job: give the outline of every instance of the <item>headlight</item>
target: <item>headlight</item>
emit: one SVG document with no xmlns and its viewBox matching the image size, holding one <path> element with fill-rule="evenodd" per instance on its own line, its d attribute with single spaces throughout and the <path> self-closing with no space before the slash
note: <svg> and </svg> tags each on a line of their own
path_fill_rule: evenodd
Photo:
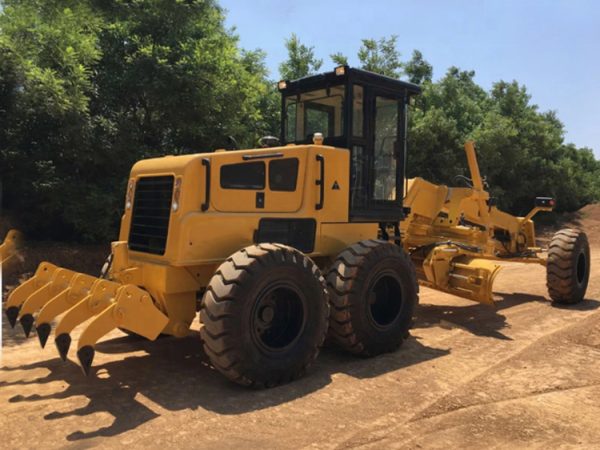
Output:
<svg viewBox="0 0 600 450">
<path fill-rule="evenodd" d="M 181 178 L 177 178 L 175 181 L 173 193 L 172 206 L 172 211 L 174 212 L 178 211 L 179 207 L 179 203 L 181 187 L 181 182 L 182 182 Z"/>
<path fill-rule="evenodd" d="M 132 205 L 134 188 L 135 184 L 133 180 L 130 180 L 128 186 L 126 196 L 126 204 L 125 206 L 127 210 L 131 209 Z"/>
</svg>

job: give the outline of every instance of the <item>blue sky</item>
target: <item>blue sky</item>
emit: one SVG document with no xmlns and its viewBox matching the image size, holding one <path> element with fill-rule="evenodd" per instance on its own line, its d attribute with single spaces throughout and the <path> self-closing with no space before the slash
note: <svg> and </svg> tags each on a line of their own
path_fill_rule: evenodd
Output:
<svg viewBox="0 0 600 450">
<path fill-rule="evenodd" d="M 325 1 L 220 0 L 220 4 L 227 10 L 227 25 L 235 28 L 243 47 L 249 49 L 260 48 L 267 52 L 267 64 L 274 79 L 279 78 L 277 66 L 286 56 L 284 41 L 294 31 L 305 45 L 315 46 L 316 55 L 324 60 L 323 70 L 335 67 L 328 56 L 338 50 L 349 56 L 351 65 L 356 65 L 356 53 L 363 38 L 378 38 L 398 34 L 398 49 L 407 60 L 414 49 L 419 49 L 433 66 L 435 80 L 443 75 L 450 65 L 476 71 L 476 81 L 488 90 L 495 80 L 514 80 L 526 85 L 534 103 L 542 110 L 556 110 L 567 131 L 566 141 L 592 148 L 600 160 L 600 2 L 579 0 L 564 1 L 498 0 L 494 1 L 438 0 L 368 1 L 339 0 Z"/>
</svg>

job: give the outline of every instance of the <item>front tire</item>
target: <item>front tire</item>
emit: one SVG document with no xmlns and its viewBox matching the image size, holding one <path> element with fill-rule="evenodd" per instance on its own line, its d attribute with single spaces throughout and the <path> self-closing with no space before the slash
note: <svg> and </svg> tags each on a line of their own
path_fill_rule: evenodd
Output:
<svg viewBox="0 0 600 450">
<path fill-rule="evenodd" d="M 561 304 L 574 304 L 582 301 L 586 293 L 590 272 L 590 251 L 587 236 L 583 231 L 574 229 L 563 229 L 556 232 L 550 243 L 547 264 L 547 285 L 549 294 L 552 300 Z"/>
<path fill-rule="evenodd" d="M 220 266 L 211 280 L 203 298 L 200 319 L 203 326 L 200 331 L 205 350 L 213 366 L 232 381 L 243 385 L 261 388 L 270 387 L 290 381 L 301 376 L 316 358 L 327 331 L 329 310 L 325 280 L 312 260 L 294 248 L 278 244 L 260 244 L 247 247 L 235 253 Z"/>
<path fill-rule="evenodd" d="M 364 356 L 372 356 L 396 350 L 408 334 L 412 321 L 414 311 L 418 301 L 418 287 L 414 266 L 408 255 L 399 246 L 380 240 L 365 240 L 352 245 L 339 254 L 328 274 L 327 279 L 330 295 L 331 310 L 329 338 L 340 347 L 352 353 Z"/>
</svg>

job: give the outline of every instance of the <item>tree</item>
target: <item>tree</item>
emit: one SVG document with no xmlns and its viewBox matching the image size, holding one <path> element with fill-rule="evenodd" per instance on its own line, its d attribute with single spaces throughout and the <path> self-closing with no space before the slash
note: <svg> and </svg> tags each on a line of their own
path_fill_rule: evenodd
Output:
<svg viewBox="0 0 600 450">
<path fill-rule="evenodd" d="M 409 81 L 416 84 L 421 84 L 425 82 L 432 82 L 433 68 L 423 57 L 422 53 L 418 50 L 413 50 L 412 58 L 404 65 L 404 72 L 408 77 Z"/>
<path fill-rule="evenodd" d="M 86 175 L 86 165 L 95 158 L 90 146 L 91 126 L 90 99 L 93 94 L 93 68 L 101 57 L 97 36 L 102 22 L 94 14 L 89 4 L 76 2 L 40 1 L 7 1 L 0 19 L 0 45 L 6 58 L 0 58 L 0 72 L 12 75 L 3 79 L 4 88 L 8 93 L 7 114 L 0 126 L 5 137 L 0 143 L 0 177 L 3 181 L 4 205 L 21 210 L 25 224 L 44 224 L 53 229 L 65 228 L 67 232 L 73 231 L 73 224 L 62 228 L 65 211 L 61 203 L 75 190 L 81 189 L 77 197 L 94 194 L 88 191 L 84 194 L 85 184 L 80 181 Z M 97 225 L 101 228 L 104 224 L 101 217 Z"/>
<path fill-rule="evenodd" d="M 331 53 L 330 57 L 336 66 L 343 66 L 348 65 L 348 59 L 346 56 L 339 52 L 336 53 L 332 54 Z"/>
<path fill-rule="evenodd" d="M 261 89 L 259 93 L 258 103 L 257 107 L 260 112 L 260 116 L 254 123 L 250 122 L 247 127 L 254 130 L 255 137 L 261 137 L 269 135 L 279 136 L 280 130 L 281 98 L 277 87 L 276 82 L 268 79 L 268 71 L 265 64 L 266 53 L 258 49 L 254 51 L 248 51 L 242 50 L 243 62 L 248 72 L 256 75 L 261 78 Z M 251 146 L 256 142 L 249 142 L 248 145 Z"/>
<path fill-rule="evenodd" d="M 411 150 L 408 156 L 408 172 L 410 176 L 422 176 L 434 182 L 449 184 L 455 184 L 455 175 L 464 175 L 466 162 L 460 148 L 471 132 L 482 120 L 487 96 L 486 92 L 474 82 L 474 71 L 462 71 L 452 66 L 443 78 L 435 83 L 426 83 L 422 86 L 423 92 L 409 116 L 409 145 Z"/>
<path fill-rule="evenodd" d="M 314 54 L 314 47 L 308 47 L 303 44 L 301 44 L 296 34 L 293 33 L 289 39 L 286 39 L 285 44 L 288 54 L 288 59 L 280 64 L 279 68 L 281 79 L 292 80 L 315 74 L 323 64 L 323 60 L 316 58 Z"/>
<path fill-rule="evenodd" d="M 213 0 L 172 1 L 168 0 L 113 1 L 93 0 L 6 0 L 0 16 L 0 88 L 4 94 L 0 100 L 0 175 L 4 188 L 3 206 L 15 210 L 32 233 L 38 232 L 44 236 L 65 238 L 75 236 L 89 240 L 115 239 L 125 185 L 131 165 L 139 159 L 167 154 L 206 151 L 225 146 L 227 136 L 233 136 L 244 146 L 255 146 L 258 136 L 273 133 L 276 112 L 273 87 L 267 79 L 263 53 L 241 51 L 236 36 L 224 28 L 222 11 Z"/>
<path fill-rule="evenodd" d="M 397 50 L 397 36 L 394 35 L 388 38 L 382 38 L 378 40 L 370 39 L 363 39 L 362 44 L 358 52 L 358 58 L 361 64 L 362 69 L 388 76 L 394 78 L 399 78 L 401 74 L 402 64 L 400 60 L 400 54 Z"/>
</svg>

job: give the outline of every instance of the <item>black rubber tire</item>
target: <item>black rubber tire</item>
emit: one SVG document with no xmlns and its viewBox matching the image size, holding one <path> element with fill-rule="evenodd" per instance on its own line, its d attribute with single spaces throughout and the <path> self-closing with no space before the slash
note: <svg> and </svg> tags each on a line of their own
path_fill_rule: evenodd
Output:
<svg viewBox="0 0 600 450">
<path fill-rule="evenodd" d="M 562 304 L 574 304 L 583 300 L 587 289 L 590 272 L 590 251 L 587 236 L 583 231 L 575 229 L 560 229 L 553 237 L 549 245 L 547 265 L 547 286 L 550 297 L 554 302 Z"/>
<path fill-rule="evenodd" d="M 210 282 L 204 295 L 200 312 L 201 336 L 205 350 L 213 366 L 231 380 L 242 385 L 260 388 L 270 387 L 285 383 L 302 376 L 316 358 L 327 333 L 329 310 L 326 283 L 319 269 L 310 258 L 294 248 L 279 244 L 260 244 L 247 247 L 235 253 L 220 265 Z M 264 311 L 263 301 L 279 305 L 270 311 L 268 323 L 277 323 L 282 317 L 285 325 L 272 335 L 257 329 L 264 317 L 259 317 Z M 267 337 L 278 342 L 266 343 Z M 289 308 L 283 312 L 277 312 L 279 308 Z"/>
<path fill-rule="evenodd" d="M 414 266 L 409 256 L 398 246 L 388 242 L 379 240 L 365 240 L 352 245 L 340 253 L 328 272 L 327 279 L 331 308 L 329 332 L 329 340 L 351 353 L 363 356 L 372 356 L 396 350 L 408 335 L 417 303 L 419 289 Z M 382 300 L 378 300 L 375 291 L 381 281 L 392 287 L 391 295 L 388 287 L 387 295 L 380 296 Z M 383 307 L 378 314 L 373 313 L 373 309 L 383 300 Z"/>
</svg>

